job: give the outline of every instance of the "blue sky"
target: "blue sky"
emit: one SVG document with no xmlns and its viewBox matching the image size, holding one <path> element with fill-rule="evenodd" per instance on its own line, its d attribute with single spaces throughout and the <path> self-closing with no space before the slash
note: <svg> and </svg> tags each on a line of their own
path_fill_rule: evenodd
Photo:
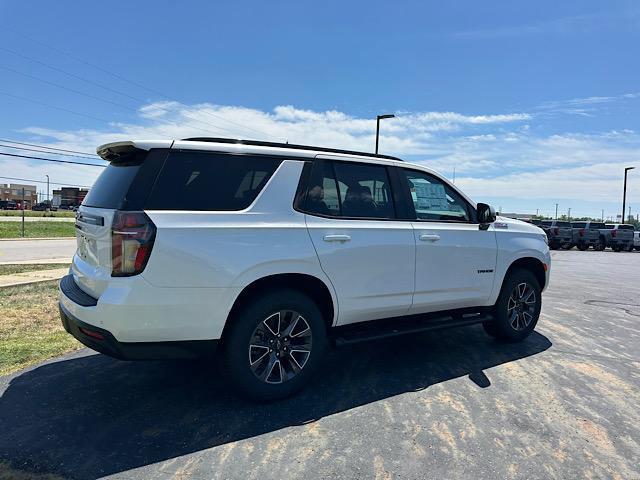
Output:
<svg viewBox="0 0 640 480">
<path fill-rule="evenodd" d="M 451 178 L 455 166 L 457 183 L 475 199 L 488 201 L 509 211 L 553 213 L 555 202 L 579 215 L 615 215 L 620 208 L 622 166 L 640 164 L 640 63 L 636 60 L 640 43 L 640 4 L 634 1 L 442 2 L 38 2 L 3 1 L 0 5 L 0 138 L 92 151 L 98 143 L 122 138 L 203 135 L 249 137 L 364 149 L 371 149 L 375 125 L 370 119 L 378 113 L 396 112 L 398 119 L 384 121 L 381 145 L 384 152 L 429 164 Z M 42 178 L 46 172 L 63 182 L 92 183 L 97 170 L 5 159 L 0 160 L 0 176 Z M 640 210 L 640 170 L 630 173 L 629 198 L 633 213 Z"/>
</svg>

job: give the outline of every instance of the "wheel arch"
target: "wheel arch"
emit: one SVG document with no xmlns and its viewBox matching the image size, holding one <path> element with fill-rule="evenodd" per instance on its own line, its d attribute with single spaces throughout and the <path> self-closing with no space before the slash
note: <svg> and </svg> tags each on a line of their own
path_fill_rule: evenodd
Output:
<svg viewBox="0 0 640 480">
<path fill-rule="evenodd" d="M 531 271 L 535 275 L 542 291 L 546 286 L 546 273 L 545 264 L 537 258 L 528 256 L 526 257 L 522 257 L 515 260 L 510 264 L 504 276 L 503 283 L 510 273 L 516 269 L 523 269 Z"/>
<path fill-rule="evenodd" d="M 322 314 L 328 329 L 332 327 L 335 321 L 337 310 L 337 305 L 329 287 L 324 281 L 319 278 L 312 275 L 300 273 L 278 273 L 259 278 L 246 285 L 238 295 L 235 300 L 229 312 L 221 337 L 223 340 L 226 331 L 229 325 L 244 306 L 259 294 L 266 291 L 282 288 L 287 288 L 299 291 L 307 295 L 316 303 Z"/>
</svg>

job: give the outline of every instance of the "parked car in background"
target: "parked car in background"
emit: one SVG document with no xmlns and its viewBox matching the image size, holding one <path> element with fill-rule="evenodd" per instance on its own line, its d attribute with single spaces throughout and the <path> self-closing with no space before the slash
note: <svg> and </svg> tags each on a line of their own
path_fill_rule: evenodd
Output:
<svg viewBox="0 0 640 480">
<path fill-rule="evenodd" d="M 635 250 L 640 251 L 640 231 L 634 231 L 634 246 Z"/>
<path fill-rule="evenodd" d="M 46 211 L 48 206 L 48 204 L 44 203 L 36 203 L 32 208 L 33 211 Z"/>
<path fill-rule="evenodd" d="M 605 224 L 605 228 L 601 230 L 605 235 L 607 245 L 617 252 L 622 251 L 632 251 L 634 246 L 634 229 L 633 225 L 616 223 L 614 224 Z"/>
<path fill-rule="evenodd" d="M 289 144 L 199 138 L 173 141 L 120 142 L 99 147 L 98 154 L 110 162 L 88 193 L 76 216 L 77 249 L 69 273 L 60 282 L 60 311 L 65 330 L 93 349 L 124 360 L 218 354 L 220 366 L 238 392 L 261 400 L 285 397 L 303 387 L 323 364 L 329 342 L 340 345 L 450 326 L 482 324 L 489 335 L 511 342 L 524 340 L 533 332 L 540 314 L 542 292 L 549 283 L 550 256 L 545 233 L 537 227 L 524 222 L 496 216 L 494 208 L 473 201 L 442 176 L 427 168 L 382 155 Z"/>
<path fill-rule="evenodd" d="M 5 210 L 16 210 L 18 209 L 18 205 L 14 201 L 8 200 L 4 200 L 6 201 L 0 201 L 0 209 Z"/>
<path fill-rule="evenodd" d="M 595 250 L 604 250 L 606 247 L 606 236 L 601 234 L 600 230 L 605 228 L 605 224 L 601 222 L 585 221 L 587 222 L 572 222 L 573 243 L 578 249 L 583 251 L 591 247 Z"/>
<path fill-rule="evenodd" d="M 541 226 L 547 235 L 550 249 L 556 249 L 560 248 L 569 249 L 573 246 L 573 237 L 571 223 L 567 221 L 553 220 L 542 220 Z"/>
</svg>

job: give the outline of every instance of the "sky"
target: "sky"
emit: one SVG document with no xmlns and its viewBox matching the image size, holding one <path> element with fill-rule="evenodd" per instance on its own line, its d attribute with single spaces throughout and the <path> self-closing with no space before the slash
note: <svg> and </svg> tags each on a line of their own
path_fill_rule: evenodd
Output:
<svg viewBox="0 0 640 480">
<path fill-rule="evenodd" d="M 397 118 L 381 121 L 380 152 L 430 166 L 452 180 L 476 201 L 488 202 L 505 212 L 555 214 L 555 205 L 574 216 L 614 217 L 621 214 L 623 167 L 638 166 L 629 175 L 627 202 L 633 214 L 640 213 L 640 3 L 636 1 L 546 1 L 356 2 L 332 1 L 212 2 L 128 1 L 86 2 L 27 2 L 0 0 L 0 138 L 92 153 L 99 144 L 124 139 L 158 139 L 209 136 L 279 141 L 370 151 L 375 147 L 375 115 L 393 113 Z M 0 156 L 0 177 L 12 177 L 81 185 L 90 185 L 102 169 Z M 46 155 L 0 147 L 0 153 Z M 102 162 L 69 157 L 65 160 Z"/>
</svg>

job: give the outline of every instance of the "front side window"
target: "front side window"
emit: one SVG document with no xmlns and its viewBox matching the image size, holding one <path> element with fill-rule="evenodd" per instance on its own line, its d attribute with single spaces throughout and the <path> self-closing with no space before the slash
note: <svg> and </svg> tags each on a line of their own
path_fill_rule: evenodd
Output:
<svg viewBox="0 0 640 480">
<path fill-rule="evenodd" d="M 456 192 L 442 181 L 433 176 L 426 173 L 413 170 L 402 169 L 403 174 L 406 178 L 407 183 L 418 220 L 433 221 L 447 221 L 470 222 L 469 206 L 465 200 Z"/>
<path fill-rule="evenodd" d="M 305 209 L 308 213 L 337 217 L 354 218 L 393 219 L 395 215 L 390 183 L 386 167 L 377 165 L 362 164 L 353 162 L 332 162 L 319 160 L 315 161 L 308 187 Z"/>
<path fill-rule="evenodd" d="M 235 211 L 247 208 L 253 201 L 264 187 L 281 162 L 280 158 L 243 155 L 230 155 L 188 151 L 177 151 L 170 154 L 146 203 L 146 208 L 150 210 L 194 210 L 217 211 Z"/>
</svg>

